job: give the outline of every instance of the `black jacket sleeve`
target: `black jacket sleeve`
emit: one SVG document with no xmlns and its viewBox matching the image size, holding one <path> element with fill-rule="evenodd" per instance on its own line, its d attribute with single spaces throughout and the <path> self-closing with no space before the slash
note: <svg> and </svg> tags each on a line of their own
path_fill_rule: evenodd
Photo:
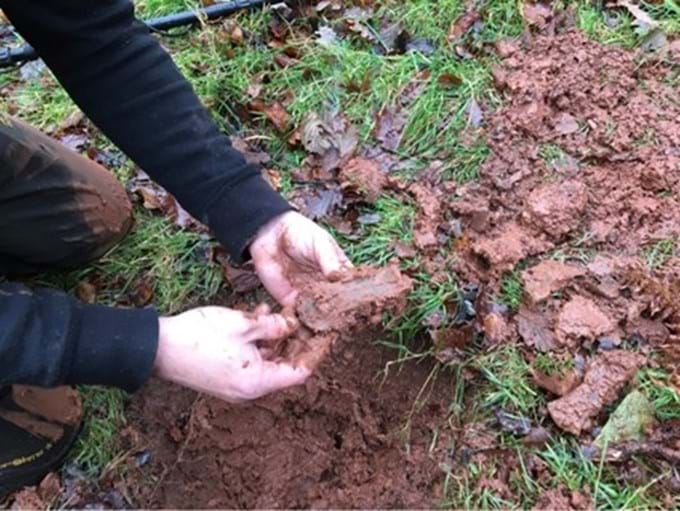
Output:
<svg viewBox="0 0 680 511">
<path fill-rule="evenodd" d="M 23 37 L 31 43 L 78 105 L 101 130 L 134 161 L 175 196 L 190 213 L 211 227 L 217 237 L 235 260 L 240 260 L 259 227 L 276 216 L 290 209 L 290 205 L 267 185 L 257 166 L 247 164 L 243 156 L 232 148 L 227 137 L 222 134 L 187 82 L 144 24 L 134 19 L 133 4 L 127 0 L 0 0 L 0 6 Z"/>
<path fill-rule="evenodd" d="M 33 290 L 18 284 L 6 283 L 0 285 L 0 359 L 4 367 L 0 373 L 0 384 L 21 383 L 49 387 L 65 384 L 98 384 L 118 387 L 133 392 L 145 382 L 155 361 L 158 339 L 158 319 L 154 309 L 116 309 L 95 305 L 84 305 L 59 292 L 45 289 Z"/>
</svg>

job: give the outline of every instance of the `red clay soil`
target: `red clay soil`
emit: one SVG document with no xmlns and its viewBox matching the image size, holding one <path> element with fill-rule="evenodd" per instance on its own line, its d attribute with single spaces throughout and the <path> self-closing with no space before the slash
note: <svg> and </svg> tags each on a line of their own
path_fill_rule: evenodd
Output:
<svg viewBox="0 0 680 511">
<path fill-rule="evenodd" d="M 442 457 L 443 440 L 430 451 L 433 427 L 445 420 L 450 399 L 450 382 L 439 380 L 427 393 L 427 404 L 414 415 L 409 435 L 401 431 L 432 366 L 407 364 L 401 374 L 393 374 L 382 383 L 379 373 L 393 354 L 384 352 L 366 339 L 356 338 L 354 343 L 346 344 L 320 367 L 318 374 L 304 387 L 244 405 L 231 405 L 153 380 L 134 401 L 127 416 L 142 439 L 138 444 L 149 447 L 154 457 L 149 465 L 128 474 L 137 484 L 125 484 L 135 504 L 140 507 L 205 508 L 357 508 L 364 507 L 401 508 L 422 508 L 434 506 L 440 496 L 441 473 L 438 464 Z M 152 476 L 161 478 L 154 483 Z"/>
<path fill-rule="evenodd" d="M 659 362 L 678 377 L 680 309 L 671 292 L 680 286 L 680 261 L 675 250 L 664 264 L 650 270 L 643 258 L 644 250 L 665 239 L 676 244 L 680 236 L 680 96 L 668 79 L 672 70 L 668 56 L 654 56 L 597 44 L 574 29 L 555 36 L 536 36 L 523 51 L 518 43 L 503 45 L 501 64 L 493 71 L 494 83 L 507 102 L 489 116 L 486 134 L 492 154 L 482 167 L 480 180 L 458 189 L 450 207 L 462 224 L 465 251 L 457 268 L 460 274 L 486 285 L 488 297 L 498 293 L 500 276 L 522 264 L 520 275 L 526 294 L 521 311 L 508 319 L 512 331 L 504 340 L 521 339 L 527 346 L 542 351 L 567 351 L 575 354 L 600 344 L 613 348 L 632 338 L 644 352 L 659 352 Z"/>
</svg>

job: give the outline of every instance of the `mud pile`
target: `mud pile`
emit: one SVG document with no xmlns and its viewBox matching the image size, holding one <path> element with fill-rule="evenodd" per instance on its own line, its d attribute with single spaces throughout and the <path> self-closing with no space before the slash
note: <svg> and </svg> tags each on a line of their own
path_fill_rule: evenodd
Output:
<svg viewBox="0 0 680 511">
<path fill-rule="evenodd" d="M 384 380 L 378 376 L 393 354 L 377 349 L 368 338 L 354 338 L 352 343 L 338 343 L 333 354 L 320 365 L 317 375 L 306 386 L 243 405 L 232 405 L 154 380 L 134 402 L 127 416 L 136 427 L 133 436 L 142 439 L 135 448 L 144 447 L 154 454 L 151 463 L 141 469 L 132 466 L 120 486 L 127 488 L 131 501 L 141 508 L 361 508 L 367 506 L 385 508 L 430 508 L 441 498 L 439 464 L 446 446 L 445 433 L 432 445 L 432 428 L 445 421 L 450 400 L 450 383 L 441 378 L 428 391 L 428 405 L 414 413 L 408 429 L 402 428 L 416 401 L 419 391 L 427 386 L 432 368 L 426 364 L 407 364 L 399 374 L 390 375 Z"/>
<path fill-rule="evenodd" d="M 498 296 L 500 276 L 518 268 L 525 295 L 520 311 L 508 315 L 504 341 L 521 340 L 532 350 L 567 353 L 587 362 L 593 352 L 598 353 L 588 368 L 581 364 L 577 381 L 569 382 L 570 393 L 548 407 L 557 425 L 576 434 L 589 430 L 602 407 L 616 399 L 621 389 L 645 360 L 633 351 L 649 354 L 647 363 L 664 365 L 678 379 L 680 308 L 670 294 L 680 287 L 680 259 L 676 256 L 680 229 L 680 94 L 670 81 L 671 62 L 595 43 L 574 30 L 552 37 L 538 35 L 524 52 L 517 44 L 503 45 L 503 60 L 493 73 L 494 83 L 507 100 L 488 120 L 487 141 L 493 153 L 481 168 L 481 179 L 459 189 L 450 209 L 462 223 L 466 249 L 457 269 L 469 280 L 485 283 L 489 296 Z M 674 248 L 651 265 L 649 256 L 660 241 Z"/>
<path fill-rule="evenodd" d="M 402 274 L 396 264 L 391 264 L 384 268 L 363 267 L 351 270 L 336 281 L 330 282 L 320 276 L 315 280 L 309 280 L 299 287 L 302 291 L 296 302 L 295 313 L 302 326 L 292 338 L 287 340 L 281 345 L 276 358 L 298 364 L 314 370 L 329 353 L 337 341 L 342 338 L 348 339 L 380 323 L 385 313 L 398 314 L 404 310 L 407 296 L 412 287 L 411 279 Z"/>
</svg>

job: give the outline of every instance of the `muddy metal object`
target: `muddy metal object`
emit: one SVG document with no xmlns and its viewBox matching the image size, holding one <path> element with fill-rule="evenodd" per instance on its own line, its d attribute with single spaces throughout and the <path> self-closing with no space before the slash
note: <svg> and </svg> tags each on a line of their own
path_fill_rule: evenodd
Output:
<svg viewBox="0 0 680 511">
<path fill-rule="evenodd" d="M 181 12 L 161 17 L 149 19 L 144 22 L 151 30 L 160 32 L 179 27 L 197 24 L 204 20 L 211 20 L 230 15 L 241 10 L 258 8 L 272 2 L 268 0 L 234 0 L 225 2 L 219 2 L 200 9 Z M 18 48 L 0 48 L 0 68 L 4 68 L 22 64 L 40 58 L 35 49 L 29 45 L 24 45 Z"/>
</svg>

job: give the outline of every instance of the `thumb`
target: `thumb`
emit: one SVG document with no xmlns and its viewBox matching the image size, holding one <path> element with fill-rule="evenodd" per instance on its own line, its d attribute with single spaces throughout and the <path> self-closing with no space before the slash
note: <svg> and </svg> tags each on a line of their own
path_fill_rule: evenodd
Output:
<svg viewBox="0 0 680 511">
<path fill-rule="evenodd" d="M 298 322 L 294 316 L 278 314 L 263 314 L 258 316 L 253 320 L 253 324 L 247 334 L 248 342 L 258 341 L 256 340 L 269 341 L 279 340 L 289 336 L 296 331 L 299 326 Z"/>
</svg>

